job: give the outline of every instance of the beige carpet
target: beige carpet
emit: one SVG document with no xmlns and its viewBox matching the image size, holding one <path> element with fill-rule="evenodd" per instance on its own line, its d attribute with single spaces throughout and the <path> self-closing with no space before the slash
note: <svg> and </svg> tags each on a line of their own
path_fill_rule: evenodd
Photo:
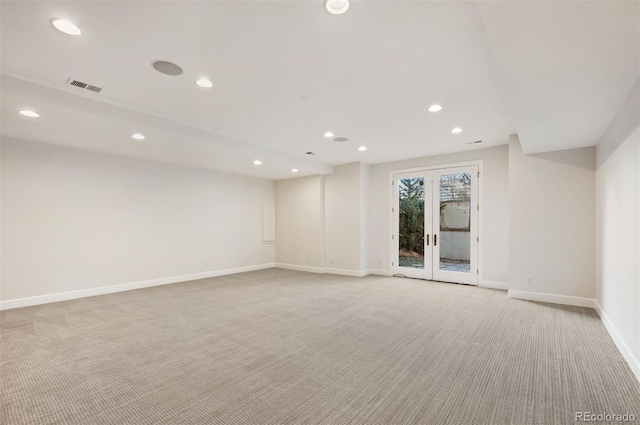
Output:
<svg viewBox="0 0 640 425">
<path fill-rule="evenodd" d="M 1 424 L 415 424 L 572 424 L 575 411 L 640 414 L 640 387 L 593 310 L 507 299 L 505 292 L 458 285 L 385 277 L 350 278 L 273 269 L 1 312 Z"/>
</svg>

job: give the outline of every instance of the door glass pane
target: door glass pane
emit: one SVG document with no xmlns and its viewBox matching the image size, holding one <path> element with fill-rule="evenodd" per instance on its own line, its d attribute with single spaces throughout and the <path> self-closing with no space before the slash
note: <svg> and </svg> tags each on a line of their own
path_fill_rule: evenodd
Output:
<svg viewBox="0 0 640 425">
<path fill-rule="evenodd" d="M 439 249 L 439 269 L 443 271 L 470 273 L 470 235 L 471 173 L 457 173 L 455 174 L 445 174 L 440 176 L 439 188 L 440 204 L 440 212 Z"/>
<path fill-rule="evenodd" d="M 398 263 L 400 267 L 424 268 L 424 212 L 425 205 L 424 198 L 425 194 L 424 189 L 424 178 L 410 178 L 406 179 L 401 179 L 399 183 L 399 233 L 398 237 L 399 249 L 399 254 Z"/>
</svg>

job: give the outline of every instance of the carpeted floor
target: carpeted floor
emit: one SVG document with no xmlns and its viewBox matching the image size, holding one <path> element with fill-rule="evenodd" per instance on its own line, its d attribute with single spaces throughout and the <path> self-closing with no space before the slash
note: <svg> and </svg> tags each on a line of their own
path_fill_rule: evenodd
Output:
<svg viewBox="0 0 640 425">
<path fill-rule="evenodd" d="M 505 292 L 466 286 L 387 277 L 352 278 L 273 269 L 0 312 L 1 424 L 10 424 L 376 424 L 574 424 L 574 412 L 619 413 L 631 412 L 640 418 L 640 387 L 593 309 L 509 300 Z"/>
</svg>

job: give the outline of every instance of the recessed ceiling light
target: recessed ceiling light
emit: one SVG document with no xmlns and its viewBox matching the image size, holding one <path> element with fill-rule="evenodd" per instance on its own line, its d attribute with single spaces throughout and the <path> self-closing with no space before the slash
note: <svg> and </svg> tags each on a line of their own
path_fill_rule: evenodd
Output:
<svg viewBox="0 0 640 425">
<path fill-rule="evenodd" d="M 132 138 L 136 140 L 144 140 L 145 138 L 145 136 L 143 134 L 139 133 L 135 133 L 131 135 L 131 139 Z"/>
<path fill-rule="evenodd" d="M 443 109 L 442 108 L 440 105 L 434 104 L 435 105 L 431 105 L 428 109 L 429 112 L 437 112 Z"/>
<path fill-rule="evenodd" d="M 456 134 L 458 134 L 462 132 L 463 130 L 461 128 L 457 127 L 451 130 L 451 133 Z"/>
<path fill-rule="evenodd" d="M 205 78 L 200 78 L 195 82 L 199 87 L 206 88 L 210 88 L 214 85 L 213 84 L 209 79 Z"/>
<path fill-rule="evenodd" d="M 258 160 L 254 160 L 253 163 L 255 165 L 261 165 L 262 163 L 262 161 Z"/>
<path fill-rule="evenodd" d="M 367 149 L 367 147 L 363 146 L 361 146 L 357 149 L 360 151 L 366 151 Z"/>
<path fill-rule="evenodd" d="M 332 14 L 343 14 L 348 10 L 349 6 L 349 0 L 325 0 L 325 8 Z"/>
<path fill-rule="evenodd" d="M 76 25 L 69 21 L 64 20 L 55 18 L 49 20 L 53 26 L 58 30 L 66 34 L 71 35 L 80 35 L 81 31 Z"/>
<path fill-rule="evenodd" d="M 19 113 L 24 116 L 32 118 L 36 118 L 41 117 L 39 116 L 41 115 L 36 112 L 29 110 L 20 110 Z"/>
<path fill-rule="evenodd" d="M 299 170 L 295 168 L 294 167 L 291 171 L 292 173 L 296 173 L 300 171 Z"/>
<path fill-rule="evenodd" d="M 334 133 L 333 133 L 330 131 L 326 132 L 324 134 L 325 139 L 326 138 L 330 138 L 334 137 Z"/>
</svg>

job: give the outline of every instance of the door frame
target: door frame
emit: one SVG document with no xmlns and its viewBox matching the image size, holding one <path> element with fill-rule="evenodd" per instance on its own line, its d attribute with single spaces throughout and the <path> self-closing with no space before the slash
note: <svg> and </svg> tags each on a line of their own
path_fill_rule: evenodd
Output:
<svg viewBox="0 0 640 425">
<path fill-rule="evenodd" d="M 424 178 L 424 226 L 428 221 L 432 221 L 433 208 L 430 202 L 432 195 L 432 185 L 426 180 L 431 178 L 431 173 L 427 171 L 418 171 L 407 173 L 397 173 L 393 175 L 394 183 L 392 186 L 397 195 L 399 190 L 395 185 L 396 181 L 399 183 L 401 179 L 420 178 Z M 423 251 L 424 255 L 423 260 L 424 264 L 422 269 L 416 268 L 403 268 L 403 275 L 410 278 L 423 279 L 420 275 L 427 271 L 427 264 L 431 265 L 431 275 L 433 271 L 432 257 L 433 259 L 431 244 L 428 248 L 423 234 Z M 399 253 L 399 241 L 400 237 L 399 230 L 399 220 L 392 220 L 395 226 L 391 229 L 392 235 L 392 242 L 391 246 L 392 252 L 392 258 L 398 259 Z M 399 196 L 394 196 L 393 197 L 392 212 L 397 211 L 399 215 Z M 400 269 L 399 264 L 396 268 Z M 396 240 L 393 235 L 397 236 Z"/>
<path fill-rule="evenodd" d="M 440 250 L 442 246 L 442 239 L 440 245 L 434 242 L 432 250 L 433 273 L 432 280 L 464 284 L 478 286 L 479 271 L 477 254 L 479 242 L 478 229 L 478 214 L 479 208 L 473 206 L 479 204 L 478 190 L 479 168 L 474 166 L 452 167 L 437 169 L 431 171 L 433 190 L 437 197 L 432 200 L 433 214 L 440 213 L 440 205 L 442 205 L 439 196 L 440 180 L 442 175 L 454 175 L 460 173 L 469 173 L 471 178 L 470 185 L 471 200 L 475 203 L 469 203 L 470 227 L 470 232 L 469 236 L 470 248 L 470 268 L 469 273 L 464 273 L 451 271 L 441 270 L 439 266 L 440 258 Z M 440 220 L 434 220 L 432 230 L 434 240 L 437 234 L 442 237 L 442 232 Z M 473 237 L 477 237 L 478 239 L 474 244 Z M 475 267 L 476 273 L 472 273 Z"/>
<path fill-rule="evenodd" d="M 394 258 L 394 247 L 392 237 L 395 227 L 393 210 L 395 199 L 394 175 L 407 173 L 432 171 L 438 169 L 471 166 L 477 166 L 479 174 L 478 180 L 478 221 L 477 225 L 479 242 L 477 244 L 477 276 L 478 274 L 477 285 L 484 281 L 483 275 L 484 265 L 483 257 L 484 245 L 484 222 L 483 218 L 484 202 L 483 179 L 484 179 L 483 164 L 483 160 L 476 160 L 472 161 L 439 164 L 405 169 L 397 169 L 389 171 L 388 181 L 389 183 L 389 203 L 388 207 L 389 219 L 389 232 L 387 236 L 389 244 L 389 262 L 390 272 L 393 276 L 393 264 L 396 260 Z"/>
</svg>

